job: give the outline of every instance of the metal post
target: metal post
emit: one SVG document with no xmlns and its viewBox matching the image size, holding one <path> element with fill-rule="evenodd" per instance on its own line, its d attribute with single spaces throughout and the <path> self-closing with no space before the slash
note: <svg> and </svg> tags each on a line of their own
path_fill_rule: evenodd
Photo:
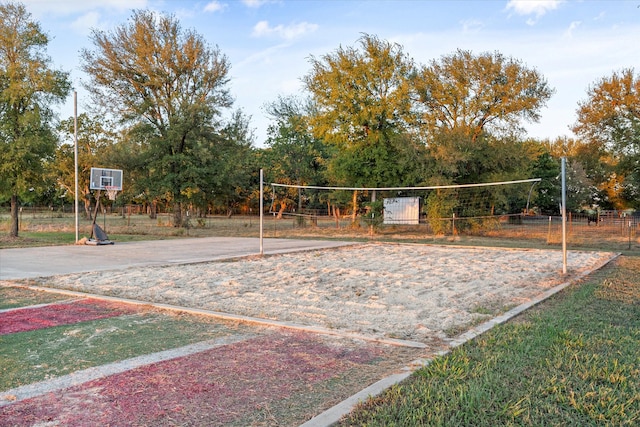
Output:
<svg viewBox="0 0 640 427">
<path fill-rule="evenodd" d="M 259 235 L 259 239 L 260 255 L 262 256 L 264 252 L 263 249 L 263 221 L 264 217 L 263 212 L 263 169 L 260 169 L 260 197 L 259 202 L 260 218 Z"/>
<path fill-rule="evenodd" d="M 457 232 L 456 234 L 455 221 L 456 216 L 455 213 L 453 213 L 452 218 L 452 235 L 455 236 L 456 236 Z"/>
<path fill-rule="evenodd" d="M 566 224 L 567 220 L 566 207 L 566 157 L 562 157 L 561 162 L 561 171 L 562 193 L 562 201 L 561 205 L 562 209 L 562 244 L 563 266 L 563 274 L 567 274 L 567 258 L 566 235 Z"/>
<path fill-rule="evenodd" d="M 78 176 L 78 154 L 77 131 L 77 91 L 74 91 L 74 161 L 75 191 L 74 189 L 75 197 L 75 205 L 74 209 L 75 213 L 75 242 L 77 243 L 79 240 L 79 202 L 78 193 L 79 189 Z"/>
</svg>

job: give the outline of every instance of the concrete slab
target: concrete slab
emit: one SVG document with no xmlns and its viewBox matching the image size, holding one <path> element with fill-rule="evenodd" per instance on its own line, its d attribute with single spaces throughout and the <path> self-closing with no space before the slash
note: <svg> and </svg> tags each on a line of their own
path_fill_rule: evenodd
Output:
<svg viewBox="0 0 640 427">
<path fill-rule="evenodd" d="M 0 249 L 0 280 L 15 280 L 82 272 L 117 270 L 131 267 L 195 263 L 234 258 L 259 254 L 259 238 L 209 237 L 131 242 L 100 246 L 82 245 L 51 246 L 47 247 Z M 355 244 L 351 242 L 312 240 L 273 239 L 263 239 L 263 249 L 265 255 L 308 250 L 331 248 Z"/>
</svg>

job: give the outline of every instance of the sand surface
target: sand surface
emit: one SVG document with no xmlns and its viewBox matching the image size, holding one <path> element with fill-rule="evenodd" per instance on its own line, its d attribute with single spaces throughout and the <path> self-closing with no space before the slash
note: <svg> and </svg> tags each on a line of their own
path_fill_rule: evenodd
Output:
<svg viewBox="0 0 640 427">
<path fill-rule="evenodd" d="M 603 264 L 613 254 L 598 252 L 568 252 L 569 277 L 562 277 L 562 254 L 558 251 L 444 247 L 420 245 L 371 243 L 341 248 L 294 253 L 229 261 L 165 267 L 154 267 L 65 275 L 42 279 L 42 284 L 46 286 L 217 311 L 228 313 L 330 328 L 381 338 L 385 337 L 425 342 L 445 338 L 475 323 L 485 320 L 525 302 L 549 289 Z"/>
</svg>

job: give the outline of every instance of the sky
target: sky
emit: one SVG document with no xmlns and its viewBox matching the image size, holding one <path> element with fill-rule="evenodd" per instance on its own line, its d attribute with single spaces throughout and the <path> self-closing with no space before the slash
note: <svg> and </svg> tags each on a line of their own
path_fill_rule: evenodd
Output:
<svg viewBox="0 0 640 427">
<path fill-rule="evenodd" d="M 401 0 L 391 1 L 319 0 L 22 0 L 23 4 L 51 39 L 47 50 L 54 67 L 70 72 L 74 87 L 78 92 L 78 115 L 90 108 L 90 101 L 81 83 L 88 80 L 80 68 L 80 50 L 94 48 L 90 36 L 92 30 L 110 31 L 128 21 L 134 9 L 147 9 L 174 15 L 185 29 L 193 29 L 228 58 L 230 65 L 230 91 L 235 100 L 233 109 L 240 109 L 250 117 L 257 147 L 264 146 L 270 121 L 264 107 L 281 95 L 305 95 L 301 79 L 311 71 L 310 59 L 333 53 L 340 47 L 358 46 L 358 39 L 365 33 L 400 44 L 417 65 L 426 65 L 461 48 L 477 54 L 496 51 L 520 61 L 528 68 L 537 69 L 556 91 L 542 111 L 539 123 L 525 124 L 528 137 L 551 140 L 561 137 L 573 137 L 570 127 L 575 123 L 578 102 L 586 100 L 589 87 L 616 71 L 633 67 L 640 58 L 640 1 L 538 0 L 477 0 L 473 1 Z M 73 116 L 73 96 L 57 109 L 61 120 Z"/>
</svg>

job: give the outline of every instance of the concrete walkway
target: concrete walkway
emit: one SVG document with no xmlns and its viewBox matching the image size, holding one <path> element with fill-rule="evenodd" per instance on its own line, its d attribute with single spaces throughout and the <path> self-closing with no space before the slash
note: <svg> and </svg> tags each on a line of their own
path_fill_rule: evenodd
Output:
<svg viewBox="0 0 640 427">
<path fill-rule="evenodd" d="M 208 238 L 195 238 L 131 242 L 100 246 L 81 245 L 54 246 L 30 248 L 0 249 L 0 280 L 15 280 L 82 272 L 116 270 L 133 267 L 196 263 L 254 255 L 259 255 L 259 238 L 210 237 Z M 265 255 L 289 252 L 339 247 L 354 244 L 347 242 L 311 240 L 274 239 L 263 239 L 263 247 Z"/>
</svg>

